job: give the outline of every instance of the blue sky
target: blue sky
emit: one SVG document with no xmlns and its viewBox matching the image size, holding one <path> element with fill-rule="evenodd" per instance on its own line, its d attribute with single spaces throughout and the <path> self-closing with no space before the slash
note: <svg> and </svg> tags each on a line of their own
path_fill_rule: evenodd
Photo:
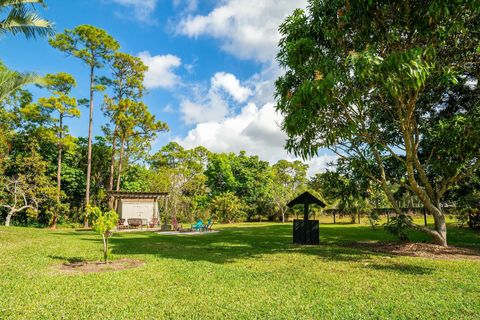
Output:
<svg viewBox="0 0 480 320">
<path fill-rule="evenodd" d="M 276 47 L 279 37 L 276 27 L 296 8 L 305 6 L 307 0 L 265 0 L 253 2 L 249 0 L 78 0 L 47 0 L 48 9 L 40 10 L 42 15 L 55 23 L 57 32 L 83 24 L 91 24 L 104 29 L 119 41 L 122 51 L 140 57 L 150 67 L 145 82 L 148 89 L 145 101 L 156 116 L 169 124 L 171 131 L 160 136 L 154 144 L 154 150 L 173 140 L 188 148 L 203 145 L 215 152 L 224 152 L 245 150 L 271 162 L 284 158 L 294 159 L 282 149 L 286 135 L 278 128 L 283 118 L 274 111 L 273 82 L 282 73 L 275 61 Z M 81 62 L 50 47 L 46 39 L 30 40 L 8 35 L 0 39 L 1 58 L 8 67 L 22 71 L 32 71 L 42 74 L 64 71 L 73 74 L 79 85 L 73 94 L 79 99 L 88 95 L 88 69 Z M 87 136 L 88 111 L 83 108 L 81 120 L 70 121 L 71 132 L 76 136 Z M 95 106 L 94 129 L 97 134 L 106 121 L 100 110 L 103 94 L 97 94 Z M 311 173 L 324 168 L 326 163 L 334 158 L 327 153 L 308 162 L 312 165 Z M 47 94 L 34 88 L 35 96 Z"/>
</svg>

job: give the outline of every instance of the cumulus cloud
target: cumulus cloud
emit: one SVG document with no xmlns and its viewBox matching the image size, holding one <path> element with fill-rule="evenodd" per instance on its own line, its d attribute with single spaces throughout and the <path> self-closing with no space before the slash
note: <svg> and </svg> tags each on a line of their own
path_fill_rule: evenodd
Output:
<svg viewBox="0 0 480 320">
<path fill-rule="evenodd" d="M 183 145 L 190 148 L 198 145 L 202 145 L 215 152 L 237 152 L 241 150 L 245 150 L 252 154 L 257 154 L 263 158 L 270 160 L 273 154 L 268 150 L 279 148 L 283 150 L 282 146 L 285 139 L 285 136 L 275 123 L 275 118 L 280 120 L 278 115 L 275 111 L 273 105 L 269 104 L 259 109 L 255 104 L 248 104 L 243 108 L 239 114 L 219 120 L 211 120 L 199 123 L 188 134 L 184 139 L 176 139 Z"/>
<path fill-rule="evenodd" d="M 233 74 L 223 72 L 219 72 L 212 76 L 208 87 L 200 84 L 190 86 L 190 91 L 187 99 L 185 96 L 180 103 L 180 111 L 182 115 L 182 120 L 188 124 L 194 124 L 211 121 L 219 121 L 235 112 L 235 104 L 244 103 L 253 93 L 250 89 L 242 84 Z"/>
<path fill-rule="evenodd" d="M 291 1 L 293 0 L 264 0 L 260 1 L 242 0 L 223 0 L 219 5 L 206 15 L 187 15 L 180 22 L 178 28 L 180 33 L 191 37 L 206 36 L 210 36 L 221 41 L 223 49 L 237 57 L 244 59 L 253 59 L 257 61 L 264 62 L 270 61 L 275 57 L 277 50 L 277 45 L 280 38 L 278 27 L 288 15 L 292 13 L 295 8 L 305 8 L 307 0 Z"/>
<path fill-rule="evenodd" d="M 158 55 L 152 56 L 147 50 L 138 54 L 138 56 L 149 68 L 146 74 L 145 79 L 145 86 L 150 89 L 163 88 L 172 88 L 176 85 L 180 83 L 180 78 L 174 73 L 174 69 L 181 66 L 181 59 L 178 57 L 170 54 L 166 55 Z"/>
<path fill-rule="evenodd" d="M 236 102 L 241 103 L 245 102 L 252 94 L 252 92 L 249 88 L 242 86 L 240 82 L 233 74 L 222 72 L 217 72 L 213 77 L 211 81 L 213 90 L 224 89 Z"/>
<path fill-rule="evenodd" d="M 182 115 L 182 119 L 185 123 L 190 124 L 195 124 L 204 122 L 209 121 L 220 121 L 230 114 L 230 110 L 228 105 L 226 101 L 220 96 L 214 92 L 210 91 L 206 97 L 201 100 L 197 100 L 185 99 L 181 101 L 180 106 L 180 111 Z"/>
<path fill-rule="evenodd" d="M 173 3 L 175 7 L 180 7 L 185 11 L 190 12 L 196 10 L 198 7 L 198 0 L 173 0 Z"/>
<path fill-rule="evenodd" d="M 121 15 L 127 17 L 131 17 L 141 22 L 146 23 L 152 24 L 156 22 L 152 15 L 156 8 L 158 0 L 111 0 L 111 2 L 118 4 L 132 10 L 129 10 L 128 13 L 121 13 Z"/>
<path fill-rule="evenodd" d="M 274 104 L 270 103 L 258 108 L 254 103 L 249 103 L 243 108 L 239 114 L 230 116 L 218 121 L 211 120 L 199 123 L 183 138 L 176 138 L 175 140 L 186 148 L 193 148 L 201 145 L 215 152 L 238 152 L 242 150 L 246 151 L 250 155 L 257 155 L 262 159 L 274 163 L 281 159 L 295 160 L 295 157 L 287 153 L 284 148 L 284 144 L 287 138 L 286 134 L 281 130 L 280 125 L 282 121 L 282 116 L 277 113 L 275 109 Z M 328 163 L 336 158 L 332 155 L 325 154 L 306 162 L 310 165 L 309 176 L 326 169 Z"/>
</svg>

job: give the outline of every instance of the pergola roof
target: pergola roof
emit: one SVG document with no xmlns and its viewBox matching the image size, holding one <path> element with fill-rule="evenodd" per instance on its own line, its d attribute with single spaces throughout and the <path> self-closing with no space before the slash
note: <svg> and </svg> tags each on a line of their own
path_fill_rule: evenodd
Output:
<svg viewBox="0 0 480 320">
<path fill-rule="evenodd" d="M 118 191 L 111 191 L 107 193 L 112 197 L 119 199 L 156 199 L 163 196 L 168 196 L 169 192 L 140 192 Z"/>
<path fill-rule="evenodd" d="M 296 198 L 291 201 L 287 204 L 288 207 L 292 207 L 299 204 L 316 204 L 322 207 L 322 208 L 326 206 L 326 204 L 306 190 L 305 192 Z"/>
</svg>

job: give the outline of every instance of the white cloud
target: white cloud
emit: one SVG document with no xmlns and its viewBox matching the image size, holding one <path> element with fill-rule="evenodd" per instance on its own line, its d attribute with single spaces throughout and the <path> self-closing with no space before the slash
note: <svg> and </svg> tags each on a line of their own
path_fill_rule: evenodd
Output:
<svg viewBox="0 0 480 320">
<path fill-rule="evenodd" d="M 176 138 L 175 140 L 186 148 L 191 148 L 202 145 L 212 151 L 217 152 L 238 152 L 242 150 L 246 151 L 250 155 L 257 155 L 262 159 L 274 163 L 281 159 L 295 160 L 294 156 L 288 154 L 283 147 L 287 137 L 281 129 L 279 125 L 282 121 L 282 116 L 277 113 L 272 103 L 266 104 L 259 109 L 255 104 L 251 103 L 243 108 L 239 114 L 216 121 L 212 120 L 203 122 L 198 124 L 183 138 Z M 322 155 L 307 162 L 311 165 L 309 172 L 310 176 L 325 169 L 328 161 L 329 162 L 336 158 L 330 155 Z"/>
<path fill-rule="evenodd" d="M 194 124 L 212 121 L 220 121 L 234 112 L 235 106 L 232 106 L 228 103 L 243 103 L 253 94 L 252 90 L 247 87 L 242 85 L 240 81 L 232 74 L 223 72 L 217 72 L 211 79 L 208 87 L 201 84 L 191 85 L 190 87 L 191 91 L 188 97 L 183 97 L 180 106 L 180 111 L 182 115 L 182 120 L 188 124 Z"/>
<path fill-rule="evenodd" d="M 174 113 L 175 111 L 172 106 L 171 104 L 167 104 L 162 110 L 163 112 L 168 113 Z"/>
<path fill-rule="evenodd" d="M 166 55 L 160 55 L 152 56 L 147 50 L 138 54 L 138 56 L 149 68 L 146 74 L 145 79 L 145 86 L 150 89 L 161 88 L 172 88 L 176 85 L 180 83 L 180 78 L 175 74 L 173 70 L 181 65 L 181 59 L 178 57 L 170 54 Z"/>
<path fill-rule="evenodd" d="M 198 8 L 198 0 L 173 0 L 173 3 L 175 7 L 180 7 L 185 11 L 189 12 L 194 11 Z"/>
<path fill-rule="evenodd" d="M 200 101 L 194 101 L 187 99 L 181 101 L 180 106 L 180 111 L 182 115 L 182 119 L 185 123 L 190 124 L 195 124 L 204 122 L 209 121 L 220 121 L 226 117 L 230 112 L 228 105 L 220 96 L 215 93 L 211 91 L 205 98 Z"/>
<path fill-rule="evenodd" d="M 123 6 L 128 9 L 132 9 L 132 11 L 121 13 L 122 17 L 129 17 L 144 23 L 154 24 L 156 21 L 152 16 L 153 12 L 155 11 L 158 0 L 111 0 L 112 2 Z"/>
<path fill-rule="evenodd" d="M 292 13 L 297 8 L 302 8 L 306 7 L 307 0 L 291 1 L 293 0 L 264 0 L 260 1 L 242 0 L 224 0 L 219 2 L 221 4 L 205 15 L 188 15 L 181 20 L 178 27 L 180 33 L 192 37 L 196 37 L 204 35 L 213 37 L 220 40 L 222 44 L 222 49 L 242 59 L 253 59 L 262 62 L 273 60 L 276 54 L 278 42 L 280 38 L 278 28 L 285 18 Z"/>
<path fill-rule="evenodd" d="M 225 90 L 236 102 L 241 103 L 245 102 L 252 94 L 252 92 L 249 88 L 242 86 L 240 82 L 233 74 L 222 72 L 217 72 L 213 77 L 211 81 L 212 88 L 216 90 L 221 89 Z"/>
</svg>

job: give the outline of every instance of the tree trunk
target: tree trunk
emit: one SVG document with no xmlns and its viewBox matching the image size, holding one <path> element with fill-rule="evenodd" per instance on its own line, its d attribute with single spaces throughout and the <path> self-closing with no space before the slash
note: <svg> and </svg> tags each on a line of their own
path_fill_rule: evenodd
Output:
<svg viewBox="0 0 480 320">
<path fill-rule="evenodd" d="M 119 159 L 118 170 L 117 182 L 116 187 L 116 191 L 119 191 L 120 189 L 121 183 L 122 165 L 124 153 L 125 137 L 122 137 L 120 153 Z"/>
<path fill-rule="evenodd" d="M 93 110 L 94 106 L 93 104 L 94 92 L 93 88 L 94 82 L 94 66 L 91 66 L 90 73 L 90 100 L 89 121 L 88 142 L 87 165 L 86 189 L 85 201 L 87 210 L 90 203 L 90 185 L 91 173 L 92 151 L 92 141 L 93 119 Z M 88 228 L 88 217 L 85 213 L 84 226 L 86 228 Z"/>
<path fill-rule="evenodd" d="M 60 114 L 59 119 L 58 147 L 57 166 L 57 203 L 60 203 L 61 193 L 61 183 L 62 163 L 62 157 L 63 145 L 62 141 L 63 135 L 63 116 L 64 115 Z M 52 222 L 51 220 L 50 227 L 52 229 L 56 229 L 56 227 L 58 219 L 58 214 L 55 209 L 53 213 Z"/>
<path fill-rule="evenodd" d="M 103 234 L 102 233 L 103 243 L 104 260 L 105 265 L 106 263 L 107 265 L 108 253 L 108 238 Z"/>
<path fill-rule="evenodd" d="M 6 217 L 5 224 L 6 227 L 9 227 L 10 226 L 10 222 L 13 215 L 13 211 L 9 211 Z"/>
<path fill-rule="evenodd" d="M 425 208 L 434 217 L 435 223 L 435 231 L 427 227 L 417 225 L 410 222 L 410 226 L 431 236 L 436 244 L 446 247 L 448 245 L 447 241 L 446 222 L 444 213 L 440 211 L 440 207 L 437 202 L 437 207 L 435 207 L 424 191 L 417 184 L 414 176 L 413 167 L 413 161 L 410 154 L 407 152 L 406 166 L 409 183 L 415 193 L 423 204 Z M 376 161 L 379 166 L 381 175 L 381 185 L 383 190 L 386 194 L 389 201 L 392 205 L 398 215 L 404 215 L 388 186 L 386 176 L 385 169 L 378 151 L 374 148 L 372 148 Z M 406 137 L 404 141 L 408 141 Z M 406 151 L 409 151 L 408 147 Z"/>
<path fill-rule="evenodd" d="M 435 233 L 433 234 L 434 242 L 439 245 L 446 247 L 447 247 L 447 235 L 446 220 L 445 215 L 438 217 L 434 216 L 435 222 Z"/>
<path fill-rule="evenodd" d="M 112 140 L 112 152 L 110 164 L 109 181 L 109 186 L 108 190 L 111 191 L 113 190 L 114 180 L 115 163 L 116 147 L 116 143 L 118 128 L 118 124 L 116 124 L 115 127 Z M 114 199 L 111 195 L 109 201 L 109 208 L 113 210 L 114 204 Z"/>
</svg>

